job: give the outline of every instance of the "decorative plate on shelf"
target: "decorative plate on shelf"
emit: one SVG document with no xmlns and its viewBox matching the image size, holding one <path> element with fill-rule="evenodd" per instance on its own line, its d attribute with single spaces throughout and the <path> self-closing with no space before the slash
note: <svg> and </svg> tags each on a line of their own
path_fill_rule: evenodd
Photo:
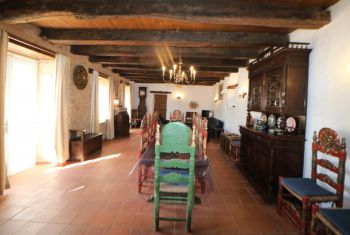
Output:
<svg viewBox="0 0 350 235">
<path fill-rule="evenodd" d="M 77 88 L 82 90 L 83 89 L 87 86 L 88 80 L 88 75 L 86 70 L 84 66 L 80 65 L 77 65 L 74 70 L 73 75 L 73 81 L 75 85 Z"/>
<path fill-rule="evenodd" d="M 276 123 L 276 116 L 274 114 L 270 114 L 268 117 L 268 125 L 269 129 L 273 129 L 275 127 Z"/>
<path fill-rule="evenodd" d="M 261 121 L 265 123 L 267 122 L 267 115 L 263 113 L 261 116 Z"/>
<path fill-rule="evenodd" d="M 288 119 L 287 117 L 286 124 L 286 131 L 290 133 L 294 131 L 296 127 L 296 121 L 293 117 L 289 117 Z"/>
<path fill-rule="evenodd" d="M 284 116 L 281 116 L 277 118 L 277 120 L 276 125 L 278 130 L 280 130 L 280 131 L 285 129 L 285 121 Z"/>
</svg>

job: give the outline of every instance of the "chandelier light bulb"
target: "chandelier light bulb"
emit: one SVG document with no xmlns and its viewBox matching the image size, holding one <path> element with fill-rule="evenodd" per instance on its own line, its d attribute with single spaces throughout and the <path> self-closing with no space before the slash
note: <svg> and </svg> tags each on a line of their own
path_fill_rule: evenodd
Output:
<svg viewBox="0 0 350 235">
<path fill-rule="evenodd" d="M 163 76 L 164 78 L 166 67 L 165 66 L 162 66 Z"/>
<path fill-rule="evenodd" d="M 190 66 L 190 70 L 192 74 L 193 71 L 193 66 Z"/>
<path fill-rule="evenodd" d="M 173 65 L 174 73 L 177 67 L 177 65 L 175 64 Z"/>
</svg>

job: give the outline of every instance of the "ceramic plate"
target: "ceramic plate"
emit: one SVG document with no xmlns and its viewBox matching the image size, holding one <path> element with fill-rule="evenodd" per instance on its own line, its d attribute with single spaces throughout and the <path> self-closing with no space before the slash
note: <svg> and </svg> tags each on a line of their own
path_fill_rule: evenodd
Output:
<svg viewBox="0 0 350 235">
<path fill-rule="evenodd" d="M 293 132 L 295 130 L 296 126 L 296 121 L 293 117 L 289 117 L 288 119 L 287 117 L 286 124 L 286 131 L 289 132 Z"/>
<path fill-rule="evenodd" d="M 263 122 L 267 122 L 267 118 L 266 114 L 262 114 L 261 117 L 261 121 Z"/>
<path fill-rule="evenodd" d="M 268 118 L 268 124 L 269 128 L 274 128 L 274 127 L 276 124 L 276 118 L 274 114 L 270 114 Z"/>
</svg>

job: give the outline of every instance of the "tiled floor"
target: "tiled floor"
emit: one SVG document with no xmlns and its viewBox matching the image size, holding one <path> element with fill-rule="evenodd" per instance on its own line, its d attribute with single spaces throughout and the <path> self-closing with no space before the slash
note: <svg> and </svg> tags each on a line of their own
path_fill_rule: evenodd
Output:
<svg viewBox="0 0 350 235">
<path fill-rule="evenodd" d="M 146 203 L 148 195 L 138 194 L 136 190 L 136 174 L 128 175 L 137 160 L 137 151 L 139 143 L 137 132 L 133 132 L 130 138 L 105 143 L 101 157 L 91 161 L 53 168 L 45 165 L 38 166 L 10 178 L 12 188 L 6 192 L 5 196 L 0 197 L 0 234 L 131 234 L 186 234 L 183 223 L 161 222 L 162 231 L 154 233 L 152 221 L 153 217 L 153 203 Z M 202 205 L 196 205 L 193 212 L 193 234 L 199 234 L 296 234 L 294 229 L 287 222 L 276 215 L 275 206 L 265 204 L 253 188 L 235 167 L 226 160 L 225 155 L 221 152 L 217 143 L 210 142 L 208 148 L 208 155 L 211 161 L 213 170 L 213 177 L 215 184 L 214 191 L 204 199 Z M 169 205 L 160 210 L 168 215 L 179 216 L 185 212 L 182 207 Z"/>
</svg>

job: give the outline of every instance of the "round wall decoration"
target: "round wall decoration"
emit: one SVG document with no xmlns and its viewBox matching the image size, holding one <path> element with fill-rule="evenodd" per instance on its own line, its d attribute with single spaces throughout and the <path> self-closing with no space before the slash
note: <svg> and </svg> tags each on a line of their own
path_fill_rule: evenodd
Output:
<svg viewBox="0 0 350 235">
<path fill-rule="evenodd" d="M 82 90 L 83 89 L 87 86 L 88 80 L 88 75 L 86 70 L 84 66 L 80 65 L 77 65 L 74 70 L 73 75 L 73 79 L 74 83 L 77 88 Z"/>
</svg>

